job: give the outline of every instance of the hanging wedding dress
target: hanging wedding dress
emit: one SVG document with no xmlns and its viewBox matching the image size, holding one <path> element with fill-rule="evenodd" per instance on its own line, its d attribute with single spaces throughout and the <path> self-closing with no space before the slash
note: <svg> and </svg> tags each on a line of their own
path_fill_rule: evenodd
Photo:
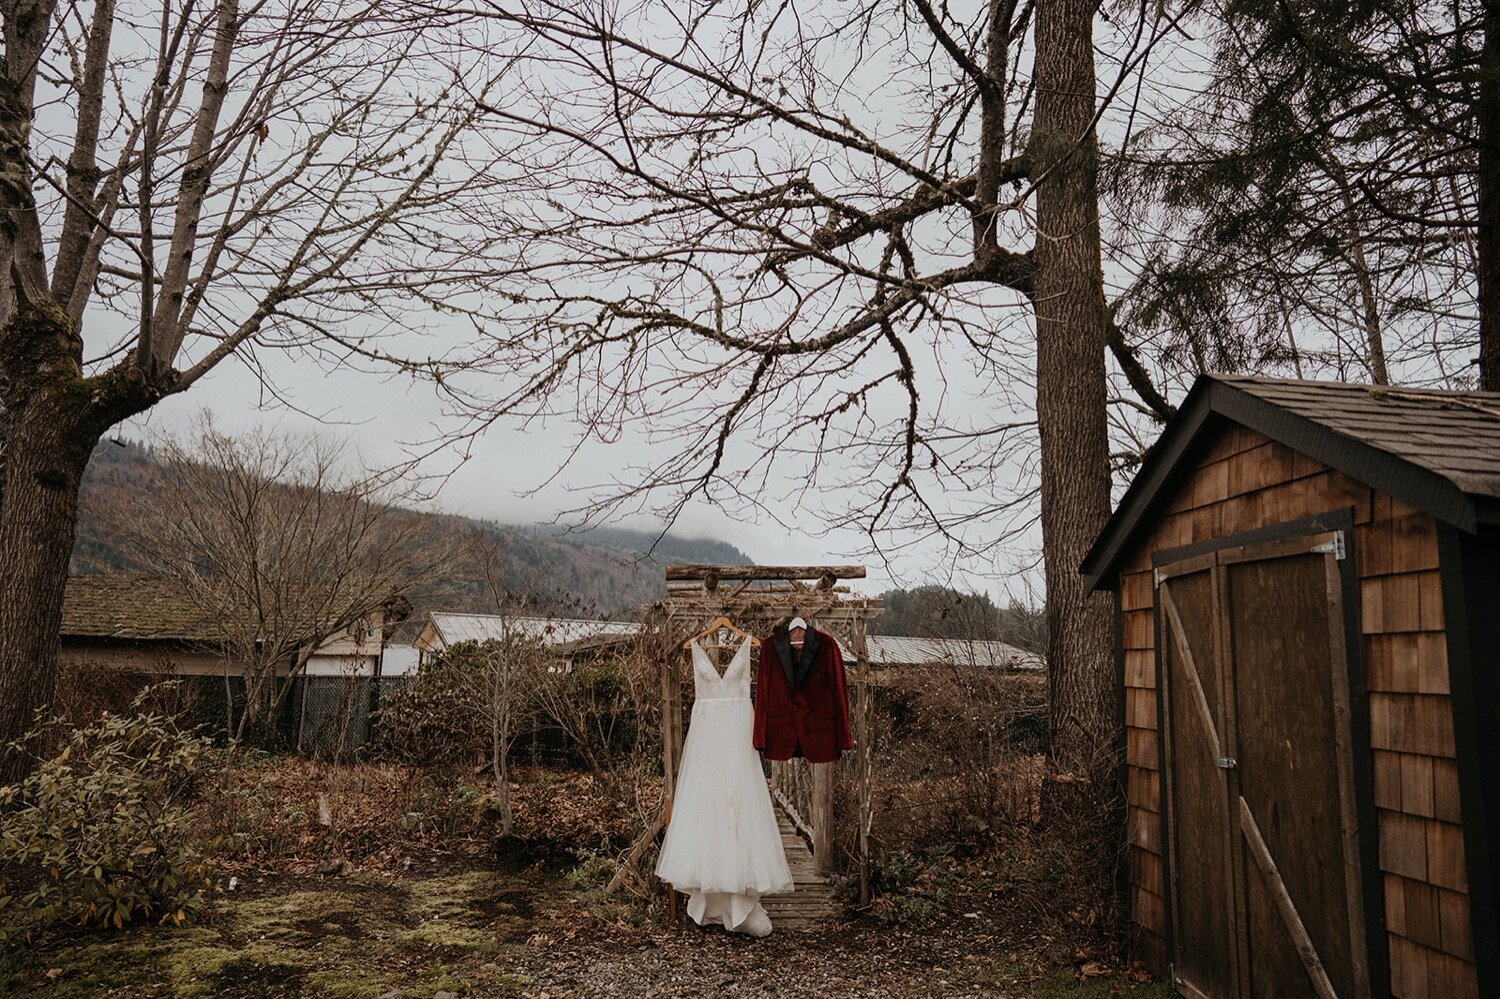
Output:
<svg viewBox="0 0 1500 999">
<path fill-rule="evenodd" d="M 687 911 L 698 925 L 720 924 L 732 931 L 765 937 L 772 925 L 759 900 L 762 895 L 793 891 L 793 884 L 758 753 L 752 747 L 753 708 L 750 699 L 750 641 L 740 646 L 722 677 L 696 640 L 691 644 L 695 697 L 682 755 L 670 819 L 656 870 L 658 877 L 689 896 Z"/>
</svg>

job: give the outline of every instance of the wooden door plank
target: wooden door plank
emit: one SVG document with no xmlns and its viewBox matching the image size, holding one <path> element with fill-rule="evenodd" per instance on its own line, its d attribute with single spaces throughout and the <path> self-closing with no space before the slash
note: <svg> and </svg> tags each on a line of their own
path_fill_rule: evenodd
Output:
<svg viewBox="0 0 1500 999">
<path fill-rule="evenodd" d="M 1202 555 L 1195 556 L 1155 568 L 1154 571 L 1158 586 L 1170 580 L 1198 574 L 1210 570 L 1216 563 L 1216 553 L 1210 552 Z"/>
<path fill-rule="evenodd" d="M 1368 996 L 1370 992 L 1358 805 L 1355 798 L 1354 747 L 1352 742 L 1350 678 L 1344 628 L 1341 566 L 1332 553 L 1323 557 L 1329 631 L 1329 660 L 1334 722 L 1334 737 L 1339 784 L 1340 828 L 1345 870 L 1345 886 L 1353 980 L 1357 996 Z"/>
<path fill-rule="evenodd" d="M 1263 877 L 1266 887 L 1297 950 L 1317 994 L 1323 999 L 1339 999 L 1318 954 L 1298 913 L 1245 799 L 1241 796 L 1238 800 L 1240 825 L 1248 849 Z"/>
<path fill-rule="evenodd" d="M 1336 544 L 1343 531 L 1330 531 L 1320 533 L 1226 548 L 1219 551 L 1219 564 L 1226 566 L 1251 561 L 1260 561 L 1306 554 L 1319 548 Z M 1352 539 L 1345 537 L 1343 542 L 1352 545 Z"/>
<path fill-rule="evenodd" d="M 1185 667 L 1184 676 L 1190 697 L 1213 744 L 1213 752 L 1218 757 L 1224 757 L 1224 746 L 1199 677 L 1199 672 L 1188 642 L 1175 601 L 1172 597 L 1168 586 L 1162 585 L 1159 600 L 1170 628 L 1175 645 Z"/>
<path fill-rule="evenodd" d="M 1237 833 L 1246 901 L 1253 990 L 1313 991 L 1302 950 L 1284 916 L 1284 903 L 1294 904 L 1303 935 L 1318 954 L 1323 973 L 1337 994 L 1356 997 L 1369 995 L 1370 965 L 1365 920 L 1359 814 L 1354 796 L 1350 665 L 1343 639 L 1346 626 L 1339 597 L 1348 563 L 1338 561 L 1335 552 L 1314 553 L 1306 543 L 1277 551 L 1274 558 L 1242 559 L 1226 569 L 1230 576 L 1237 740 L 1230 743 L 1238 765 L 1234 779 L 1245 808 L 1255 819 L 1264 857 L 1254 855 L 1249 837 Z M 1277 866 L 1277 887 L 1255 871 L 1267 857 Z"/>
<path fill-rule="evenodd" d="M 1224 732 L 1224 755 L 1239 755 L 1240 735 L 1235 689 L 1236 679 L 1230 606 L 1232 598 L 1228 570 L 1222 565 L 1216 565 L 1212 575 L 1215 622 L 1215 659 Z M 1251 996 L 1250 917 L 1246 890 L 1244 861 L 1239 837 L 1230 836 L 1223 858 L 1227 866 L 1226 881 L 1231 889 L 1232 916 L 1228 927 L 1231 935 L 1231 950 L 1237 962 L 1236 976 L 1241 996 Z M 1233 828 L 1232 802 L 1241 794 L 1239 769 L 1222 771 L 1226 787 L 1222 800 L 1225 828 Z"/>
<path fill-rule="evenodd" d="M 1220 679 L 1212 672 L 1215 640 L 1212 576 L 1206 569 L 1190 575 L 1169 567 L 1169 577 L 1162 580 L 1158 592 L 1163 711 L 1167 724 L 1163 739 L 1166 806 L 1172 818 L 1167 826 L 1169 863 L 1167 870 L 1173 915 L 1172 943 L 1176 983 L 1184 992 L 1219 997 L 1238 992 L 1234 976 L 1237 957 L 1227 898 L 1232 892 L 1226 858 L 1235 835 L 1226 797 L 1225 771 L 1219 768 L 1220 727 L 1205 684 L 1211 684 L 1215 702 Z"/>
</svg>

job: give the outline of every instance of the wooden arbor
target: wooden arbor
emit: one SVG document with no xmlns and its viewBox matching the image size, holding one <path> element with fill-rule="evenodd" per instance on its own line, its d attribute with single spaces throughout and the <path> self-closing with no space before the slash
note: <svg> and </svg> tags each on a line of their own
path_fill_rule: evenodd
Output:
<svg viewBox="0 0 1500 999">
<path fill-rule="evenodd" d="M 838 581 L 866 577 L 863 566 L 667 565 L 668 596 L 664 602 L 665 628 L 673 635 L 685 638 L 706 629 L 718 616 L 727 617 L 739 630 L 763 636 L 795 615 L 838 639 L 852 657 L 846 665 L 852 702 L 850 706 L 854 747 L 852 767 L 845 763 L 809 764 L 802 759 L 772 763 L 772 793 L 784 817 L 808 841 L 816 874 L 821 877 L 833 869 L 836 785 L 840 769 L 854 778 L 857 810 L 857 846 L 862 901 L 868 901 L 867 866 L 871 810 L 871 752 L 866 625 L 883 607 L 881 600 L 854 595 Z M 683 693 L 684 655 L 666 655 L 661 666 L 664 775 L 663 823 L 670 823 L 674 787 L 684 736 Z"/>
</svg>

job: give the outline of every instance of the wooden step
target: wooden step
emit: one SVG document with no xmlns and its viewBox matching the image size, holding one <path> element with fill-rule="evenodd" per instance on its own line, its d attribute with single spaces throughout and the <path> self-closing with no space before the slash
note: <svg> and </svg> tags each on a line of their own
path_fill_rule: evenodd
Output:
<svg viewBox="0 0 1500 999">
<path fill-rule="evenodd" d="M 817 872 L 816 865 L 807 841 L 797 831 L 794 824 L 778 803 L 775 810 L 787 862 L 793 878 L 794 890 L 784 894 L 764 896 L 761 901 L 776 931 L 805 931 L 826 928 L 840 911 L 841 906 L 827 878 Z"/>
</svg>

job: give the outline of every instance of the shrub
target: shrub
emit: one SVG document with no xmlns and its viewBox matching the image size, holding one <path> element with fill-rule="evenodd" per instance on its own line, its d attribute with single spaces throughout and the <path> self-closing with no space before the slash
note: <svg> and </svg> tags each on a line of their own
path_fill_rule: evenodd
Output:
<svg viewBox="0 0 1500 999">
<path fill-rule="evenodd" d="M 488 734 L 472 685 L 465 676 L 467 650 L 474 645 L 464 642 L 455 653 L 435 656 L 423 663 L 409 682 L 383 695 L 376 721 L 378 742 L 384 751 L 397 761 L 415 766 L 437 766 L 470 762 L 484 754 L 488 746 Z"/>
<path fill-rule="evenodd" d="M 601 888 L 611 880 L 618 868 L 618 864 L 613 858 L 592 850 L 579 849 L 575 851 L 575 857 L 578 862 L 567 874 L 567 880 L 576 888 L 585 890 Z"/>
<path fill-rule="evenodd" d="M 146 919 L 180 924 L 197 916 L 210 874 L 195 836 L 188 804 L 212 752 L 208 739 L 180 731 L 172 718 L 144 710 L 150 688 L 134 699 L 131 715 L 105 715 L 82 727 L 55 720 L 38 728 L 23 741 L 23 747 L 61 747 L 20 784 L 0 788 L 0 870 L 28 871 L 38 877 L 33 890 L 14 899 L 43 926 L 57 922 L 116 927 Z M 0 883 L 0 903 L 7 899 L 6 887 Z"/>
<path fill-rule="evenodd" d="M 871 910 L 881 921 L 890 924 L 920 924 L 932 921 L 945 913 L 951 896 L 959 880 L 958 872 L 941 855 L 925 858 L 897 848 L 880 857 L 872 864 L 871 884 L 877 895 Z"/>
</svg>

